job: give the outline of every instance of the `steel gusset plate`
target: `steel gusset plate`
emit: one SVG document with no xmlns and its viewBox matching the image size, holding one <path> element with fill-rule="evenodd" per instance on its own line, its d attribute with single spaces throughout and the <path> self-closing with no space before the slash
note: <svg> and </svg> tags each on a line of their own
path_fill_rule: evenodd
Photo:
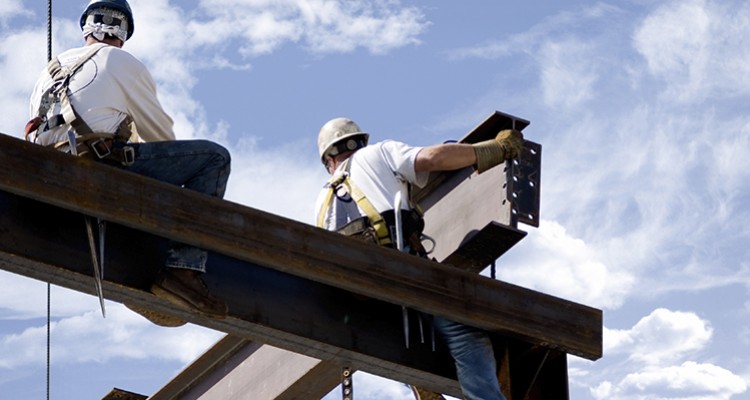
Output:
<svg viewBox="0 0 750 400">
<path fill-rule="evenodd" d="M 508 197 L 511 202 L 511 210 L 513 219 L 531 226 L 538 227 L 539 223 L 541 180 L 540 174 L 541 170 L 541 160 L 542 148 L 541 144 L 525 140 L 523 153 L 519 158 L 511 161 L 507 179 L 508 185 Z"/>
</svg>

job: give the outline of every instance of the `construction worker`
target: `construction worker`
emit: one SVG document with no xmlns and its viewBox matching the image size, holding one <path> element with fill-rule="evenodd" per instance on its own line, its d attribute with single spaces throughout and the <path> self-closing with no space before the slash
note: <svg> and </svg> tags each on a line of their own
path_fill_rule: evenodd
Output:
<svg viewBox="0 0 750 400">
<path fill-rule="evenodd" d="M 230 171 L 230 154 L 221 145 L 205 140 L 175 140 L 172 118 L 164 111 L 157 97 L 155 82 L 143 63 L 121 48 L 134 33 L 134 19 L 127 0 L 93 0 L 85 8 L 80 19 L 85 45 L 65 51 L 56 57 L 40 75 L 30 100 L 31 119 L 25 128 L 27 140 L 77 155 L 90 157 L 100 162 L 216 197 L 223 197 Z M 156 296 L 211 318 L 224 318 L 228 311 L 225 303 L 210 293 L 200 277 L 206 270 L 207 251 L 178 243 L 169 243 L 166 262 L 150 289 Z M 178 326 L 180 321 L 171 321 L 164 325 Z"/>
<path fill-rule="evenodd" d="M 335 118 L 323 125 L 318 134 L 318 146 L 320 159 L 331 176 L 319 195 L 316 206 L 318 227 L 361 238 L 383 245 L 395 247 L 394 228 L 395 214 L 394 209 L 395 199 L 400 198 L 402 236 L 406 244 L 401 250 L 416 254 L 423 254 L 419 238 L 423 224 L 419 215 L 409 204 L 408 189 L 410 185 L 425 186 L 430 171 L 445 171 L 474 166 L 479 173 L 519 155 L 523 145 L 522 133 L 514 130 L 502 130 L 496 138 L 476 144 L 451 143 L 424 147 L 414 147 L 390 140 L 368 145 L 369 135 L 361 130 L 357 124 L 348 118 Z M 493 400 L 504 399 L 498 380 L 492 344 L 486 332 L 435 316 L 433 322 L 435 329 L 445 342 L 456 363 L 457 374 L 463 395 L 469 400 Z M 412 388 L 418 400 L 436 395 L 422 389 Z"/>
</svg>

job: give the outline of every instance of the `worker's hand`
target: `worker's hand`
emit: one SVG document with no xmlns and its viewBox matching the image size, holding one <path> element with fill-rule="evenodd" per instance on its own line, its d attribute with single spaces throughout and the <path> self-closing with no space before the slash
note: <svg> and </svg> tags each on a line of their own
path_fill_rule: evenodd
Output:
<svg viewBox="0 0 750 400">
<path fill-rule="evenodd" d="M 476 167 L 478 172 L 481 173 L 489 169 L 510 159 L 519 157 L 523 149 L 523 136 L 521 132 L 513 129 L 507 129 L 499 132 L 495 138 L 474 144 L 474 148 L 477 162 Z"/>
<path fill-rule="evenodd" d="M 514 129 L 505 129 L 498 133 L 495 139 L 503 149 L 504 155 L 504 160 L 518 158 L 523 150 L 523 136 L 521 132 Z"/>
</svg>

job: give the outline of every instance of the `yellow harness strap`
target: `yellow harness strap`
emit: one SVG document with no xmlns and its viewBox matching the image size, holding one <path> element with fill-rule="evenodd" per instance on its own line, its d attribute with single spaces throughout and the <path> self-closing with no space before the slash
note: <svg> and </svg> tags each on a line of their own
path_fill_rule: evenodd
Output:
<svg viewBox="0 0 750 400">
<path fill-rule="evenodd" d="M 341 173 L 336 174 L 327 182 L 328 192 L 322 204 L 318 217 L 317 225 L 322 228 L 324 225 L 325 214 L 330 206 L 334 193 L 338 187 L 343 185 L 357 205 L 365 214 L 369 220 L 371 225 L 375 231 L 380 245 L 386 245 L 392 243 L 388 227 L 381 215 L 374 207 L 364 194 L 354 183 L 350 178 L 349 169 L 349 162 L 351 157 L 344 162 Z"/>
</svg>

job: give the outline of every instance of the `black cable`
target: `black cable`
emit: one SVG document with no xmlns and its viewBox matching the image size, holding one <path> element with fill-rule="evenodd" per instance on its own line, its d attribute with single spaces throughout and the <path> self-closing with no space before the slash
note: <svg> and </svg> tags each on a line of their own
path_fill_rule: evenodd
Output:
<svg viewBox="0 0 750 400">
<path fill-rule="evenodd" d="M 48 281 L 47 286 L 47 360 L 46 381 L 47 389 L 46 387 L 47 400 L 51 399 L 50 398 L 50 337 L 51 337 L 50 333 L 51 317 L 50 319 L 51 310 L 50 291 L 51 285 Z"/>
<path fill-rule="evenodd" d="M 49 281 L 47 284 L 47 351 L 46 358 L 47 356 L 46 365 L 46 399 L 50 400 L 50 360 L 51 344 L 50 340 L 51 336 L 51 285 Z M 47 15 L 47 61 L 50 62 L 52 58 L 52 0 L 48 0 Z"/>
</svg>

